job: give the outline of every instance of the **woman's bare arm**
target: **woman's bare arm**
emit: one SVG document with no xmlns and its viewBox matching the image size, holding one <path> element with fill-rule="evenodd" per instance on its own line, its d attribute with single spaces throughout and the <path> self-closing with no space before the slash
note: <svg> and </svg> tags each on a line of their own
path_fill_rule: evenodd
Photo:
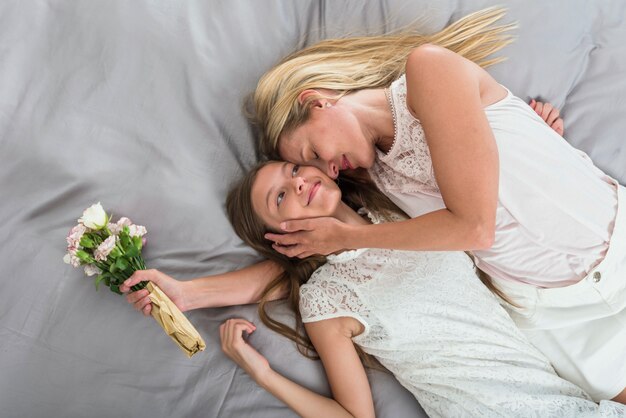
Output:
<svg viewBox="0 0 626 418">
<path fill-rule="evenodd" d="M 483 99 L 494 102 L 504 97 L 506 91 L 482 69 L 472 62 L 446 49 L 431 45 L 424 45 L 414 50 L 408 58 L 406 68 L 407 92 L 407 104 L 424 129 L 430 152 L 435 175 L 446 208 L 402 222 L 357 226 L 344 224 L 332 218 L 320 218 L 285 222 L 284 231 L 300 231 L 282 236 L 271 235 L 268 237 L 284 246 L 277 249 L 288 256 L 304 256 L 314 253 L 327 254 L 341 249 L 362 248 L 385 248 L 407 250 L 472 250 L 490 248 L 494 238 L 499 176 L 498 152 L 493 133 L 485 115 Z"/>
</svg>

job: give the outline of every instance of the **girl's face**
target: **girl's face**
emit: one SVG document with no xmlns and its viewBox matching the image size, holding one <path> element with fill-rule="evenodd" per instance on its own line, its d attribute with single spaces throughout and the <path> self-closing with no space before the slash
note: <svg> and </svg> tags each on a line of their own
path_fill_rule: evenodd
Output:
<svg viewBox="0 0 626 418">
<path fill-rule="evenodd" d="M 375 154 L 375 146 L 373 142 L 368 140 L 357 119 L 347 106 L 343 105 L 341 99 L 334 102 L 324 99 L 320 99 L 311 104 L 308 121 L 291 131 L 283 133 L 279 138 L 278 147 L 281 157 L 287 161 L 301 165 L 311 165 L 316 167 L 333 179 L 337 178 L 340 170 L 363 168 L 370 168 L 374 162 Z"/>
<path fill-rule="evenodd" d="M 267 165 L 260 169 L 252 186 L 251 194 L 253 209 L 266 225 L 273 230 L 280 230 L 279 226 L 282 221 L 315 217 L 334 216 L 341 202 L 341 192 L 335 182 L 315 167 L 309 166 L 300 166 L 285 162 L 276 162 Z"/>
</svg>

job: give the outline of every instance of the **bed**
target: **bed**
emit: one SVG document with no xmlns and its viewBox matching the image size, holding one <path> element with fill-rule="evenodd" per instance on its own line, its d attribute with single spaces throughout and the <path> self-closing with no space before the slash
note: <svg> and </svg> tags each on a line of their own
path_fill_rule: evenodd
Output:
<svg viewBox="0 0 626 418">
<path fill-rule="evenodd" d="M 260 325 L 250 340 L 278 371 L 320 393 L 330 394 L 321 365 L 300 355 L 291 342 L 261 327 L 254 305 L 192 311 L 186 314 L 205 339 L 207 349 L 188 360 L 151 319 L 142 317 L 121 298 L 105 288 L 96 292 L 91 279 L 62 262 L 67 232 L 86 207 L 98 201 L 115 216 L 126 216 L 149 229 L 144 255 L 148 265 L 182 280 L 230 271 L 260 259 L 235 236 L 225 215 L 224 199 L 230 184 L 257 161 L 253 132 L 241 109 L 261 74 L 289 52 L 327 37 L 384 33 L 415 22 L 425 32 L 436 31 L 465 14 L 496 4 L 509 8 L 505 22 L 518 21 L 517 41 L 500 53 L 510 59 L 488 70 L 519 97 L 547 100 L 559 107 L 565 119 L 565 139 L 589 154 L 596 164 L 622 183 L 626 183 L 626 43 L 626 3 L 616 0 L 505 1 L 485 0 L 348 0 L 180 1 L 157 0 L 123 1 L 4 0 L 0 4 L 0 371 L 0 417 L 290 417 L 296 414 L 262 389 L 220 351 L 218 327 L 226 319 L 240 315 Z M 378 417 L 425 417 L 417 401 L 388 374 L 374 371 L 370 375 Z M 280 301 L 271 308 L 285 322 L 292 318 Z"/>
</svg>

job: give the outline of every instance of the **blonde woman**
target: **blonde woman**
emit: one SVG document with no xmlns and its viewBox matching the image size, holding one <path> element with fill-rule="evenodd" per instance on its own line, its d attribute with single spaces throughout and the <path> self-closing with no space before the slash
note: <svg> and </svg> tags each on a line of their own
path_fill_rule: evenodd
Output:
<svg viewBox="0 0 626 418">
<path fill-rule="evenodd" d="M 262 148 L 268 155 L 295 163 L 314 165 L 335 179 L 343 169 L 353 176 L 367 177 L 412 219 L 378 225 L 350 225 L 329 217 L 285 222 L 280 228 L 287 233 L 266 235 L 284 255 L 302 257 L 358 248 L 382 248 L 404 250 L 470 250 L 478 267 L 492 277 L 496 286 L 517 306 L 509 305 L 510 313 L 532 342 L 547 355 L 559 373 L 588 391 L 594 399 L 626 400 L 626 222 L 625 188 L 596 167 L 585 154 L 568 145 L 537 113 L 550 119 L 550 109 L 532 109 L 494 79 L 475 62 L 485 64 L 484 58 L 508 42 L 504 27 L 491 26 L 503 13 L 492 9 L 469 16 L 432 36 L 407 35 L 323 41 L 288 57 L 262 77 L 254 96 L 258 122 L 263 133 Z"/>
<path fill-rule="evenodd" d="M 393 207 L 364 196 L 342 200 L 342 193 L 333 180 L 314 167 L 301 167 L 285 162 L 268 162 L 254 169 L 230 194 L 227 204 L 229 216 L 237 233 L 245 242 L 283 265 L 286 272 L 273 285 L 287 287 L 299 323 L 303 322 L 310 340 L 292 330 L 279 329 L 270 319 L 263 318 L 267 325 L 316 350 L 324 366 L 333 395 L 332 399 L 321 396 L 276 373 L 262 356 L 243 339 L 243 332 L 255 333 L 255 325 L 243 319 L 231 319 L 220 327 L 223 350 L 262 386 L 304 417 L 374 417 L 374 409 L 368 381 L 360 357 L 366 364 L 373 357 L 389 370 L 416 398 L 430 417 L 545 417 L 624 416 L 626 406 L 605 400 L 598 406 L 577 386 L 557 376 L 547 359 L 528 342 L 496 299 L 480 282 L 471 259 L 462 252 L 422 252 L 374 249 L 345 251 L 328 256 L 290 259 L 275 252 L 263 237 L 264 232 L 277 230 L 282 221 L 310 217 L 332 217 L 350 225 L 378 224 L 395 215 L 383 209 Z M 353 208 L 362 204 L 377 207 L 378 211 L 359 215 Z"/>
</svg>

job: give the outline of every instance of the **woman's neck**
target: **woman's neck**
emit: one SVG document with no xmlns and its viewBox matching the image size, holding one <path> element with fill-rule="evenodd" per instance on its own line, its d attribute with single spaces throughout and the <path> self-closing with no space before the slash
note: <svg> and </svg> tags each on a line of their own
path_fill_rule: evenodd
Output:
<svg viewBox="0 0 626 418">
<path fill-rule="evenodd" d="M 394 139 L 395 130 L 392 112 L 384 88 L 361 90 L 345 96 L 341 99 L 347 99 L 365 135 L 371 142 L 376 147 L 385 152 L 389 151 L 393 143 Z"/>
</svg>

